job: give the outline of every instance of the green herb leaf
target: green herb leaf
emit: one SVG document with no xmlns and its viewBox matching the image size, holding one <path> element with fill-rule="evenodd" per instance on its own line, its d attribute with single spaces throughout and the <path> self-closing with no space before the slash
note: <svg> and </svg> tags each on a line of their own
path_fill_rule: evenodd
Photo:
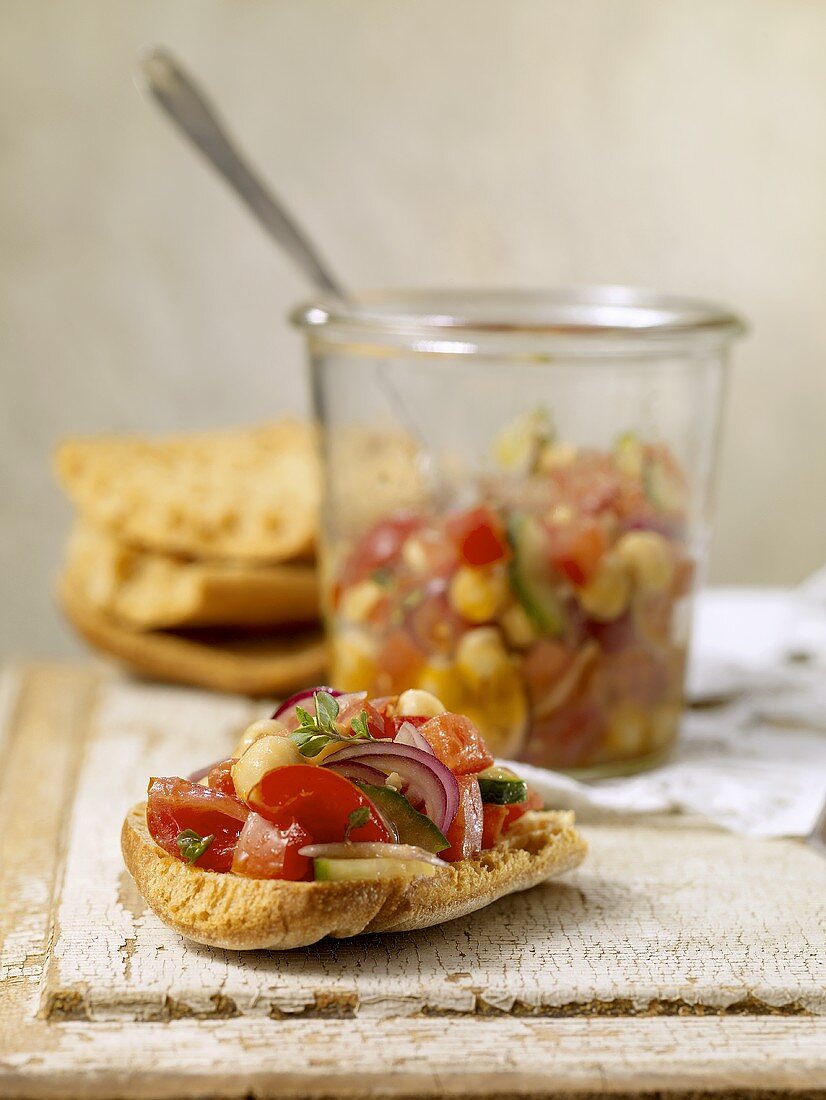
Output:
<svg viewBox="0 0 826 1100">
<path fill-rule="evenodd" d="M 296 706 L 295 710 L 301 726 L 311 728 L 315 727 L 315 719 L 310 713 L 300 706 Z"/>
<path fill-rule="evenodd" d="M 315 707 L 316 711 L 316 723 L 319 729 L 328 732 L 333 732 L 335 721 L 339 713 L 339 705 L 333 696 L 326 692 L 321 691 L 314 694 Z"/>
<path fill-rule="evenodd" d="M 368 717 L 366 711 L 363 710 L 361 713 L 351 720 L 351 728 L 355 737 L 361 739 L 372 739 L 368 727 Z"/>
<path fill-rule="evenodd" d="M 349 840 L 350 833 L 354 829 L 365 826 L 369 821 L 371 816 L 369 808 L 365 806 L 352 810 L 348 816 L 348 824 L 345 830 L 344 839 L 345 841 Z"/>
<path fill-rule="evenodd" d="M 185 829 L 177 836 L 177 844 L 182 856 L 188 863 L 192 864 L 204 854 L 215 838 L 214 833 L 202 837 L 191 829 Z"/>
<path fill-rule="evenodd" d="M 300 729 L 290 734 L 301 755 L 309 758 L 314 757 L 331 742 L 339 739 L 317 731 Z"/>
</svg>

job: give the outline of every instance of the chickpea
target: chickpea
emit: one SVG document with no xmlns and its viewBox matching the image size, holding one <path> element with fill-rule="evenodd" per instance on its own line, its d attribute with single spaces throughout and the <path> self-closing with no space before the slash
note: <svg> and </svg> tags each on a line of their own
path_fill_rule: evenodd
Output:
<svg viewBox="0 0 826 1100">
<path fill-rule="evenodd" d="M 602 558 L 595 574 L 587 584 L 578 590 L 579 602 L 589 616 L 601 622 L 609 622 L 619 617 L 626 609 L 629 603 L 631 592 L 631 577 L 625 562 L 614 553 L 608 553 Z"/>
<path fill-rule="evenodd" d="M 437 696 L 428 691 L 419 689 L 408 689 L 399 696 L 395 710 L 396 715 L 401 717 L 412 716 L 435 717 L 446 712 L 446 708 Z"/>
<path fill-rule="evenodd" d="M 457 570 L 450 583 L 449 598 L 456 611 L 465 619 L 474 623 L 482 623 L 492 619 L 507 602 L 509 591 L 506 575 L 502 567 L 475 567 L 464 565 Z"/>
<path fill-rule="evenodd" d="M 615 553 L 626 565 L 637 587 L 645 591 L 662 591 L 670 587 L 674 578 L 675 565 L 673 552 L 667 540 L 656 531 L 629 531 L 622 535 L 615 547 Z"/>
<path fill-rule="evenodd" d="M 510 661 L 499 631 L 493 627 L 480 627 L 463 635 L 458 644 L 456 652 L 456 665 L 466 683 L 476 689 L 491 681 L 499 674 L 507 671 L 510 665 Z"/>
<path fill-rule="evenodd" d="M 346 589 L 341 596 L 339 606 L 339 611 L 342 617 L 347 621 L 360 623 L 366 621 L 384 596 L 384 591 L 381 585 L 371 580 L 365 580 Z"/>
</svg>

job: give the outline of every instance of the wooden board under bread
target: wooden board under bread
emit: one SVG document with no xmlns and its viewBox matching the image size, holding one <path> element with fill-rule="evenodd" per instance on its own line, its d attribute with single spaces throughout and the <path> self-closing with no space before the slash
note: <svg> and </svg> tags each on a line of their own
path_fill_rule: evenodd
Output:
<svg viewBox="0 0 826 1100">
<path fill-rule="evenodd" d="M 425 932 L 324 943 L 292 953 L 242 955 L 188 945 L 147 912 L 121 865 L 117 837 L 123 811 L 141 796 L 148 775 L 183 772 L 226 751 L 240 727 L 267 707 L 236 698 L 122 680 L 84 666 L 31 666 L 8 670 L 0 684 L 0 945 L 0 1094 L 12 1096 L 362 1096 L 371 1089 L 391 1096 L 629 1094 L 688 1089 L 732 1096 L 763 1088 L 790 1096 L 826 1087 L 826 992 L 824 928 L 826 861 L 796 841 L 746 841 L 678 818 L 584 825 L 592 851 L 585 865 L 565 879 L 501 901 L 481 913 Z"/>
</svg>

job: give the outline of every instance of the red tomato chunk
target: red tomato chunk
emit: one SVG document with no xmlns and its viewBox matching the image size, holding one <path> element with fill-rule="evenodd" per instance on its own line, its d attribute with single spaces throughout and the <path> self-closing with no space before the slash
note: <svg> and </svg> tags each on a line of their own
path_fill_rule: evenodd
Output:
<svg viewBox="0 0 826 1100">
<path fill-rule="evenodd" d="M 491 766 L 494 760 L 474 723 L 464 716 L 452 713 L 444 713 L 428 720 L 421 728 L 421 732 L 428 742 L 439 760 L 458 776 L 477 772 Z"/>
<path fill-rule="evenodd" d="M 356 810 L 367 808 L 371 816 L 365 825 L 350 829 L 349 840 L 391 842 L 393 838 L 368 798 L 350 781 L 323 767 L 297 764 L 277 768 L 267 773 L 250 793 L 248 800 L 250 807 L 263 817 L 283 829 L 297 823 L 310 835 L 314 843 L 331 843 L 343 841 L 350 822 L 350 815 Z"/>
<path fill-rule="evenodd" d="M 182 831 L 191 829 L 200 836 L 214 835 L 214 840 L 197 861 L 197 866 L 204 869 L 222 872 L 230 871 L 235 846 L 249 812 L 248 808 L 236 798 L 216 790 L 179 778 L 152 778 L 149 783 L 146 820 L 149 831 L 156 843 L 175 858 L 184 859 L 177 842 Z"/>
<path fill-rule="evenodd" d="M 457 776 L 460 793 L 460 801 L 457 813 L 445 836 L 450 843 L 449 848 L 439 854 L 448 863 L 470 858 L 481 852 L 483 833 L 483 808 L 478 780 L 473 775 Z"/>
<path fill-rule="evenodd" d="M 498 841 L 502 833 L 508 813 L 508 806 L 483 803 L 483 810 L 482 849 L 492 848 Z"/>
<path fill-rule="evenodd" d="M 312 842 L 310 834 L 295 822 L 283 829 L 254 812 L 250 812 L 239 837 L 231 868 L 234 873 L 254 878 L 280 879 L 294 881 L 312 879 L 312 861 L 307 857 L 299 855 L 299 849 Z"/>
<path fill-rule="evenodd" d="M 466 564 L 473 566 L 486 566 L 505 559 L 509 556 L 509 548 L 501 522 L 495 512 L 487 507 L 483 506 L 449 518 L 446 525 L 448 533 L 456 542 L 460 555 Z"/>
<path fill-rule="evenodd" d="M 607 537 L 602 526 L 595 520 L 585 519 L 579 523 L 573 523 L 557 527 L 549 527 L 552 565 L 561 572 L 575 585 L 583 585 L 591 579 L 608 547 Z"/>
<path fill-rule="evenodd" d="M 209 787 L 219 791 L 232 797 L 236 797 L 236 793 L 234 784 L 231 773 L 231 769 L 235 761 L 232 759 L 228 759 L 213 766 L 208 774 L 207 781 Z"/>
<path fill-rule="evenodd" d="M 411 514 L 403 514 L 378 523 L 361 541 L 354 549 L 344 566 L 339 582 L 342 589 L 367 578 L 373 573 L 397 559 L 406 538 L 422 524 L 422 518 Z"/>
</svg>

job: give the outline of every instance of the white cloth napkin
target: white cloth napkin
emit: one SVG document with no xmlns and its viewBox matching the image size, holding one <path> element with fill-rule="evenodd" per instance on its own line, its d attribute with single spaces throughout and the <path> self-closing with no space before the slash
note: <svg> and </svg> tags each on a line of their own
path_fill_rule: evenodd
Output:
<svg viewBox="0 0 826 1100">
<path fill-rule="evenodd" d="M 711 589 L 701 594 L 692 655 L 691 692 L 696 699 L 727 699 L 718 706 L 686 712 L 677 749 L 666 764 L 637 776 L 586 783 L 541 768 L 505 761 L 541 793 L 549 806 L 567 806 L 581 813 L 590 808 L 621 813 L 681 812 L 699 814 L 734 832 L 755 837 L 807 836 L 815 825 L 826 798 L 826 571 L 822 572 L 822 586 L 811 583 L 795 591 Z M 806 653 L 806 664 L 788 662 L 788 655 Z"/>
</svg>

